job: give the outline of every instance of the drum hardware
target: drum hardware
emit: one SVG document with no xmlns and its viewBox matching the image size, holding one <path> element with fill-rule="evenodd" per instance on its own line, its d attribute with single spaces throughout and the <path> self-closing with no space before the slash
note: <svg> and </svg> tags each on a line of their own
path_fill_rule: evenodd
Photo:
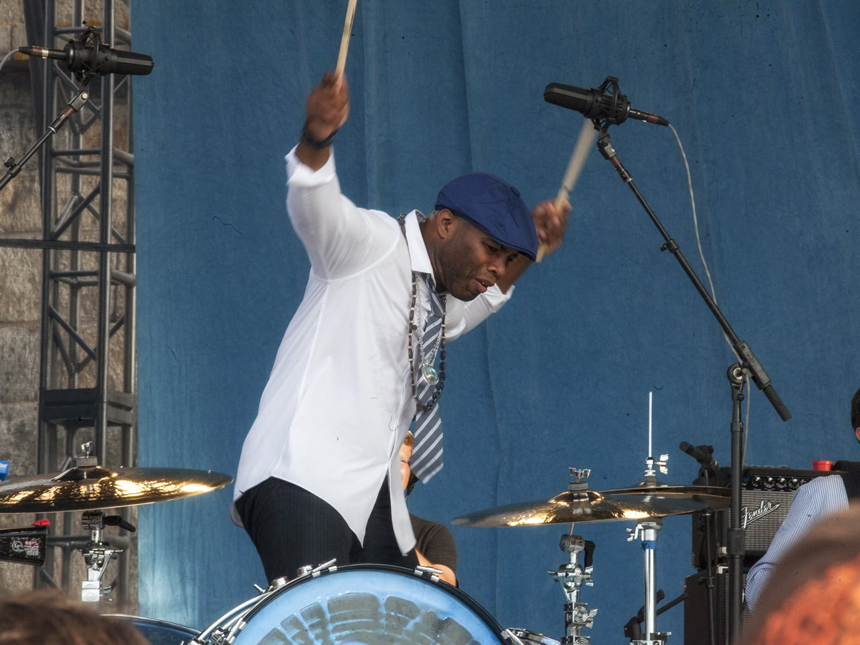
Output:
<svg viewBox="0 0 860 645">
<path fill-rule="evenodd" d="M 102 510 L 83 512 L 82 527 L 91 532 L 91 540 L 81 549 L 87 566 L 87 579 L 82 581 L 82 588 L 81 601 L 86 602 L 97 602 L 111 593 L 113 586 L 104 587 L 102 581 L 105 572 L 109 563 L 125 550 L 113 547 L 103 540 L 103 532 L 106 526 L 117 526 L 129 532 L 135 532 L 136 528 L 119 516 L 106 516 Z"/>
<path fill-rule="evenodd" d="M 83 528 L 91 533 L 88 540 L 83 536 L 48 536 L 45 528 L 45 545 L 80 548 L 87 566 L 87 578 L 82 583 L 81 599 L 85 602 L 98 602 L 110 593 L 112 585 L 105 587 L 102 581 L 108 564 L 127 548 L 128 540 L 122 536 L 112 536 L 108 542 L 103 530 L 108 526 L 116 526 L 134 533 L 135 527 L 119 516 L 106 516 L 103 510 L 177 499 L 211 492 L 232 482 L 232 477 L 211 471 L 162 468 L 103 468 L 91 454 L 92 442 L 81 445 L 83 456 L 66 459 L 60 472 L 8 479 L 0 484 L 0 513 L 45 513 L 83 511 Z M 43 577 L 53 586 L 57 586 L 43 569 Z"/>
<path fill-rule="evenodd" d="M 596 610 L 588 611 L 586 603 L 578 603 L 581 585 L 591 586 L 592 565 L 586 542 L 579 536 L 572 535 L 573 523 L 580 521 L 604 521 L 639 520 L 627 541 L 641 539 L 645 558 L 645 639 L 631 639 L 631 645 L 664 645 L 669 633 L 656 632 L 655 552 L 658 531 L 662 527 L 662 517 L 728 507 L 730 491 L 723 487 L 669 485 L 656 480 L 657 473 L 667 474 L 668 455 L 662 453 L 658 460 L 650 456 L 650 448 L 643 481 L 630 487 L 599 492 L 590 490 L 586 481 L 591 471 L 571 468 L 569 474 L 577 480 L 569 483 L 568 490 L 550 499 L 502 506 L 457 517 L 452 522 L 457 525 L 486 527 L 525 526 L 564 523 L 571 524 L 570 534 L 563 536 L 560 548 L 569 553 L 569 562 L 550 574 L 559 581 L 569 601 L 565 606 L 566 645 L 584 645 L 590 641 L 580 633 L 582 628 L 592 626 Z M 586 551 L 585 568 L 579 566 L 578 553 Z M 510 630 L 516 635 L 519 630 Z"/>
<path fill-rule="evenodd" d="M 562 640 L 562 645 L 589 645 L 590 637 L 581 634 L 583 628 L 593 628 L 593 619 L 598 609 L 589 610 L 587 603 L 580 602 L 580 589 L 583 585 L 592 586 L 593 558 L 594 543 L 572 533 L 574 526 L 571 522 L 569 532 L 561 536 L 559 548 L 568 554 L 569 561 L 559 567 L 558 571 L 547 571 L 561 586 L 566 599 L 564 606 L 565 620 L 565 636 Z M 568 484 L 570 492 L 587 490 L 588 486 L 587 479 L 590 475 L 590 469 L 569 468 L 570 475 L 576 479 Z M 584 567 L 580 567 L 578 557 L 584 551 Z"/>
<path fill-rule="evenodd" d="M 430 576 L 433 582 L 438 582 L 442 581 L 441 575 L 445 573 L 441 570 L 431 566 L 417 565 L 415 572 L 416 575 L 421 575 L 419 574 L 424 573 Z"/>
<path fill-rule="evenodd" d="M 625 624 L 624 631 L 626 637 L 632 640 L 642 640 L 644 637 L 641 626 L 645 619 L 645 608 L 643 605 L 635 615 Z M 657 609 L 656 613 L 657 617 L 675 606 L 687 600 L 687 593 L 685 589 L 681 594 L 671 601 L 661 606 Z M 665 594 L 663 590 L 659 589 L 656 595 L 656 601 L 658 604 L 665 598 Z"/>
<path fill-rule="evenodd" d="M 559 641 L 545 636 L 542 634 L 518 628 L 511 628 L 504 631 L 510 640 L 517 645 L 559 645 Z"/>
<path fill-rule="evenodd" d="M 560 549 L 569 553 L 569 562 L 560 566 L 558 571 L 547 571 L 561 585 L 567 601 L 564 605 L 565 619 L 565 636 L 562 640 L 562 645 L 589 645 L 590 637 L 581 634 L 583 628 L 592 628 L 594 616 L 598 613 L 597 609 L 588 610 L 588 604 L 580 601 L 580 589 L 582 585 L 593 586 L 592 574 L 593 570 L 592 560 L 594 547 L 594 542 L 585 540 L 580 536 L 569 534 L 563 534 L 560 541 Z M 578 560 L 579 553 L 585 551 L 584 567 L 580 567 Z"/>
<path fill-rule="evenodd" d="M 644 615 L 645 619 L 644 640 L 631 640 L 631 645 L 662 645 L 670 633 L 656 633 L 656 604 L 657 600 L 656 587 L 656 562 L 655 555 L 657 540 L 657 533 L 662 527 L 662 519 L 654 519 L 649 521 L 638 523 L 634 529 L 628 529 L 628 542 L 641 538 L 644 561 L 645 596 Z"/>
<path fill-rule="evenodd" d="M 239 605 L 233 608 L 222 616 L 214 623 L 201 632 L 190 641 L 188 645 L 221 645 L 228 642 L 227 635 L 235 623 L 239 622 L 244 615 L 259 602 L 261 598 L 270 594 L 272 590 L 272 586 L 270 588 L 261 592 L 258 596 L 250 598 Z"/>
<path fill-rule="evenodd" d="M 330 568 L 335 568 L 336 558 L 335 558 L 315 567 L 312 565 L 304 565 L 298 568 L 297 573 L 297 577 L 303 577 L 307 575 L 316 575 Z M 282 586 L 287 583 L 287 578 L 276 578 L 272 583 L 273 586 L 278 587 Z M 274 587 L 270 586 L 270 590 Z"/>
<path fill-rule="evenodd" d="M 278 577 L 271 581 L 270 585 L 266 590 L 254 584 L 259 594 L 235 607 L 222 616 L 214 623 L 201 632 L 190 641 L 188 645 L 223 645 L 232 644 L 236 637 L 236 634 L 247 625 L 245 619 L 248 613 L 264 599 L 286 586 L 289 582 L 286 577 Z M 304 565 L 298 568 L 298 576 L 293 580 L 296 581 L 319 576 L 323 571 L 337 571 L 336 558 L 314 567 L 310 565 Z"/>
<path fill-rule="evenodd" d="M 631 645 L 663 645 L 670 634 L 669 632 L 657 633 L 656 628 L 656 607 L 657 601 L 656 578 L 656 551 L 658 532 L 662 527 L 662 518 L 652 518 L 639 522 L 633 529 L 627 528 L 628 537 L 626 541 L 631 542 L 640 539 L 642 543 L 644 566 L 645 600 L 644 607 L 644 639 L 631 639 Z M 651 431 L 649 418 L 649 455 L 646 459 L 645 479 L 636 487 L 646 493 L 651 490 L 656 494 L 666 486 L 656 481 L 656 472 L 663 474 L 668 474 L 667 462 L 669 458 L 668 454 L 661 454 L 659 460 L 655 460 L 650 455 Z"/>
<path fill-rule="evenodd" d="M 0 530 L 0 560 L 37 566 L 43 565 L 46 557 L 47 545 L 48 520 L 37 520 L 32 526 L 21 528 L 12 528 Z"/>
</svg>

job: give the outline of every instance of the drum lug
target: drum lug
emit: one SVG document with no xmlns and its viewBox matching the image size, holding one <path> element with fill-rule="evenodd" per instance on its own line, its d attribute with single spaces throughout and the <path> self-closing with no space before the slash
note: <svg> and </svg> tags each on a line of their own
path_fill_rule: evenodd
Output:
<svg viewBox="0 0 860 645">
<path fill-rule="evenodd" d="M 311 576 L 315 578 L 320 576 L 324 572 L 335 572 L 338 568 L 336 564 L 337 559 L 335 558 L 317 566 L 310 572 Z"/>
<path fill-rule="evenodd" d="M 524 645 L 523 641 L 516 636 L 510 629 L 504 629 L 501 634 L 503 638 L 509 641 L 515 645 Z"/>
<path fill-rule="evenodd" d="M 440 570 L 433 567 L 418 565 L 414 571 L 415 575 L 421 577 L 425 575 L 429 578 L 432 582 L 437 583 L 440 581 L 440 577 L 444 572 Z"/>
</svg>

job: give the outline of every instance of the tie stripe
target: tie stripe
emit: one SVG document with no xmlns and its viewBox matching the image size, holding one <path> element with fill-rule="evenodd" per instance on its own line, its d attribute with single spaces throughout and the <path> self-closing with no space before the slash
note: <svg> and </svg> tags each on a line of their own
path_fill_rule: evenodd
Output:
<svg viewBox="0 0 860 645">
<path fill-rule="evenodd" d="M 425 469 L 434 462 L 441 457 L 441 451 L 434 451 L 434 448 L 443 440 L 441 434 L 439 434 L 428 448 L 424 450 L 420 457 L 412 462 L 409 466 L 414 466 L 417 468 Z M 431 460 L 422 466 L 419 465 L 428 458 Z"/>
<path fill-rule="evenodd" d="M 442 428 L 437 401 L 429 410 L 421 408 L 430 404 L 437 387 L 428 383 L 419 372 L 420 383 L 417 389 L 416 397 L 421 405 L 416 413 L 414 427 L 415 442 L 410 465 L 414 473 L 421 481 L 426 482 L 442 468 L 443 460 Z M 428 274 L 421 274 L 430 293 L 430 312 L 427 318 L 422 338 L 422 352 L 432 352 L 439 342 L 442 330 L 442 321 L 444 314 L 444 306 L 442 300 L 436 292 L 432 280 Z M 423 355 L 418 357 L 418 365 L 422 365 Z M 438 358 L 438 351 L 434 359 Z"/>
</svg>

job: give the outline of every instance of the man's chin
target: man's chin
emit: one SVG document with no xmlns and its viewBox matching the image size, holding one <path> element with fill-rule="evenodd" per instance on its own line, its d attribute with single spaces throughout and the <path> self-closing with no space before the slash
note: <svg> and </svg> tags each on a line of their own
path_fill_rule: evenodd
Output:
<svg viewBox="0 0 860 645">
<path fill-rule="evenodd" d="M 480 294 L 474 291 L 465 289 L 460 289 L 456 290 L 450 290 L 449 294 L 460 301 L 467 302 L 471 301 L 478 297 Z"/>
</svg>

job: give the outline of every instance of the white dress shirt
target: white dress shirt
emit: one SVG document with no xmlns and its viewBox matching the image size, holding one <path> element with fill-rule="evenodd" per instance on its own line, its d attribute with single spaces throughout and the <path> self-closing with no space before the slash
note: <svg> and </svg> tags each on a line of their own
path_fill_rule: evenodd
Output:
<svg viewBox="0 0 860 645">
<path fill-rule="evenodd" d="M 405 239 L 396 220 L 381 211 L 360 209 L 341 193 L 333 155 L 316 173 L 299 161 L 293 149 L 287 156 L 287 208 L 292 225 L 310 257 L 311 269 L 304 297 L 284 336 L 260 404 L 257 417 L 244 442 L 236 479 L 234 499 L 271 476 L 296 484 L 334 506 L 363 544 L 366 525 L 382 482 L 388 477 L 395 536 L 403 554 L 414 548 L 415 540 L 401 487 L 399 451 L 415 412 L 407 350 L 407 339 L 413 271 L 432 273 L 432 267 L 421 235 L 417 210 L 405 218 Z M 453 339 L 477 325 L 506 302 L 512 294 L 493 287 L 470 303 L 447 297 L 446 338 Z M 429 308 L 429 295 L 423 280 L 419 280 L 414 349 Z M 230 513 L 235 523 L 241 524 L 234 507 Z M 444 395 L 440 400 L 442 419 L 445 414 Z"/>
<path fill-rule="evenodd" d="M 846 509 L 849 505 L 847 494 L 843 480 L 839 474 L 815 478 L 798 488 L 793 497 L 789 512 L 777 531 L 765 555 L 755 563 L 748 573 L 745 591 L 745 601 L 752 612 L 774 569 L 785 554 L 800 541 L 811 528 L 825 517 Z"/>
</svg>

